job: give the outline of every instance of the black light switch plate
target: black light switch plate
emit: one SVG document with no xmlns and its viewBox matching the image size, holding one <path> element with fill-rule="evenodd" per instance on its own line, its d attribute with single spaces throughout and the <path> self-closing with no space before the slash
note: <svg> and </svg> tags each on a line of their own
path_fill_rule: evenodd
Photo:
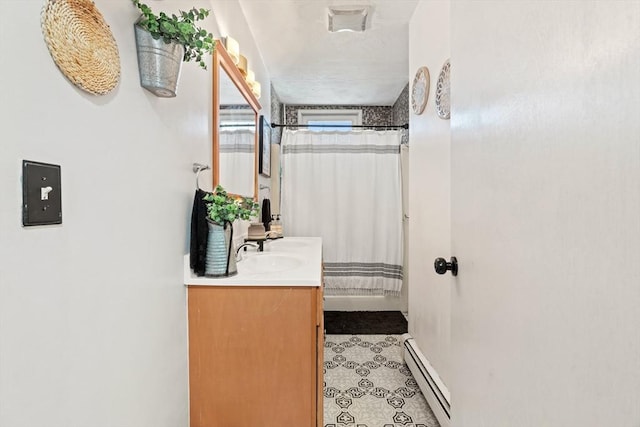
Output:
<svg viewBox="0 0 640 427">
<path fill-rule="evenodd" d="M 62 224 L 61 194 L 61 169 L 59 165 L 23 160 L 23 173 L 22 177 L 23 185 L 23 226 Z"/>
</svg>

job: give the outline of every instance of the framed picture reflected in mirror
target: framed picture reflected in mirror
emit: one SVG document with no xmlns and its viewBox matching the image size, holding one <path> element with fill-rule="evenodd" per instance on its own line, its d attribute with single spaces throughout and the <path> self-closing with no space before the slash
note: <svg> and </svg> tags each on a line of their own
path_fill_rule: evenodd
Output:
<svg viewBox="0 0 640 427">
<path fill-rule="evenodd" d="M 259 173 L 264 176 L 270 177 L 270 167 L 271 161 L 270 157 L 271 147 L 271 127 L 262 114 L 259 119 Z"/>
</svg>

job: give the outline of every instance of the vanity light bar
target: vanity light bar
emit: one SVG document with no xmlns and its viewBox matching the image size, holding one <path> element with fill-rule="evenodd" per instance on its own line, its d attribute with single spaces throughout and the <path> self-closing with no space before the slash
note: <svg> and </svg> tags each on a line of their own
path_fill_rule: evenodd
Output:
<svg viewBox="0 0 640 427">
<path fill-rule="evenodd" d="M 240 54 L 239 57 L 238 68 L 243 77 L 246 77 L 247 73 L 247 58 L 243 55 Z"/>
<path fill-rule="evenodd" d="M 256 97 L 257 98 L 259 99 L 261 95 L 261 85 L 258 81 L 254 81 L 253 85 L 251 87 L 252 91 Z"/>
<path fill-rule="evenodd" d="M 235 64 L 238 65 L 240 58 L 240 54 L 239 43 L 234 39 L 229 36 L 224 38 L 224 42 L 227 52 Z"/>
</svg>

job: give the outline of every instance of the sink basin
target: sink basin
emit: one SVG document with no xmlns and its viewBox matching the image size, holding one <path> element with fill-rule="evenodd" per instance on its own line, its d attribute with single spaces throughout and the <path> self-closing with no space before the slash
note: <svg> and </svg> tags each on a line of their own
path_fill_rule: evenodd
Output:
<svg viewBox="0 0 640 427">
<path fill-rule="evenodd" d="M 280 272 L 294 269 L 299 267 L 303 264 L 302 260 L 291 255 L 279 254 L 258 253 L 244 258 L 243 260 L 238 263 L 238 268 L 239 272 L 248 274 L 261 273 L 267 273 Z"/>
<path fill-rule="evenodd" d="M 291 249 L 293 250 L 309 246 L 308 243 L 299 240 L 295 240 L 284 238 L 280 239 L 274 240 L 268 243 L 269 247 L 274 247 L 272 248 L 287 250 Z"/>
</svg>

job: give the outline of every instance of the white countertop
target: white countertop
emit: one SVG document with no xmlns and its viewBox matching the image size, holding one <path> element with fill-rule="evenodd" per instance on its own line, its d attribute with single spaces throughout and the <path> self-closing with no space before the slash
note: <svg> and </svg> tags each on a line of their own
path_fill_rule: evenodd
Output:
<svg viewBox="0 0 640 427">
<path fill-rule="evenodd" d="M 321 286 L 322 276 L 322 239 L 318 237 L 283 237 L 285 238 L 264 242 L 264 252 L 259 252 L 254 248 L 249 248 L 246 252 L 241 248 L 242 260 L 237 263 L 238 272 L 235 276 L 219 278 L 197 277 L 190 268 L 190 258 L 188 253 L 184 258 L 184 283 L 188 286 L 293 286 Z"/>
</svg>

